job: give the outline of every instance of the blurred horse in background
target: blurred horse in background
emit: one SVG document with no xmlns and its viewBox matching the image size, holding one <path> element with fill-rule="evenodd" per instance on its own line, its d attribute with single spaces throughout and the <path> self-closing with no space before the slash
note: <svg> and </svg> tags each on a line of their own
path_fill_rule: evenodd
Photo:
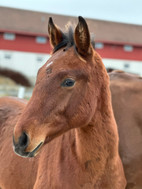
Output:
<svg viewBox="0 0 142 189">
<path fill-rule="evenodd" d="M 127 185 L 127 189 L 141 189 L 142 187 L 142 77 L 140 77 L 134 74 L 126 73 L 122 71 L 114 71 L 110 73 L 109 72 L 110 82 L 110 86 L 112 97 L 112 101 L 113 109 L 116 121 L 118 126 L 119 138 L 119 148 L 120 154 L 123 164 L 126 177 L 128 183 Z"/>
</svg>

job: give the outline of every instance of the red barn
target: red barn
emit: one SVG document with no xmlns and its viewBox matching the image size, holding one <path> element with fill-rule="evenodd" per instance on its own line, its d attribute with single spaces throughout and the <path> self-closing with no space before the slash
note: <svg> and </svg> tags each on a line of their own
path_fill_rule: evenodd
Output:
<svg viewBox="0 0 142 189">
<path fill-rule="evenodd" d="M 66 25 L 69 21 L 73 23 L 77 23 L 78 18 L 74 17 L 52 14 L 45 13 L 11 8 L 0 7 L 0 67 L 18 71 L 23 73 L 31 79 L 35 79 L 36 74 L 39 67 L 48 59 L 51 49 L 48 38 L 47 25 L 49 17 L 53 17 L 55 23 L 62 28 Z M 130 72 L 135 73 L 142 75 L 142 26 L 138 25 L 128 24 L 106 21 L 97 20 L 93 19 L 86 19 L 89 26 L 91 32 L 94 36 L 96 44 L 95 45 L 96 49 L 100 54 L 106 67 L 120 69 Z"/>
</svg>

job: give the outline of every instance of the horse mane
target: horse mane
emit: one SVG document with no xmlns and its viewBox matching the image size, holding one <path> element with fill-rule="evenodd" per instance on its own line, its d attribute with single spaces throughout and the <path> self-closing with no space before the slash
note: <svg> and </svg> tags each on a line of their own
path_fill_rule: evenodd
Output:
<svg viewBox="0 0 142 189">
<path fill-rule="evenodd" d="M 62 36 L 63 40 L 56 46 L 54 47 L 53 52 L 54 53 L 60 49 L 64 47 L 66 47 L 65 50 L 66 50 L 71 47 L 74 46 L 75 46 L 74 35 L 75 26 L 70 22 L 69 21 L 65 27 L 65 31 L 62 32 Z M 94 35 L 91 35 L 90 33 L 91 39 L 91 43 L 94 49 L 95 49 L 95 46 Z"/>
</svg>

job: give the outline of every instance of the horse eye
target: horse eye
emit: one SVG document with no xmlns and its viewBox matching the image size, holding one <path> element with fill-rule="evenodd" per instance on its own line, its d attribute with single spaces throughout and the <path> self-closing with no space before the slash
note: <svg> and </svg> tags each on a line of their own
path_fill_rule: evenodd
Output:
<svg viewBox="0 0 142 189">
<path fill-rule="evenodd" d="M 68 78 L 64 80 L 61 85 L 63 87 L 71 87 L 75 84 L 75 80 Z"/>
</svg>

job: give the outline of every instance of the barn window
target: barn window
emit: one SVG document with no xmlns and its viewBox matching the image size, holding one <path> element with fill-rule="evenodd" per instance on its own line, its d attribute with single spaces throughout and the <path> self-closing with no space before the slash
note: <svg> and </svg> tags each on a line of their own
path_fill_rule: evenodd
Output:
<svg viewBox="0 0 142 189">
<path fill-rule="evenodd" d="M 43 58 L 41 57 L 37 57 L 37 62 L 42 62 L 43 60 Z"/>
<path fill-rule="evenodd" d="M 4 57 L 6 59 L 11 59 L 12 55 L 11 57 L 11 54 L 5 54 Z"/>
<path fill-rule="evenodd" d="M 95 45 L 96 50 L 97 49 L 101 49 L 104 48 L 104 44 L 99 42 L 96 42 Z"/>
<path fill-rule="evenodd" d="M 11 33 L 4 33 L 3 36 L 4 39 L 7 40 L 15 40 L 16 37 L 15 34 Z"/>
<path fill-rule="evenodd" d="M 124 63 L 124 68 L 130 68 L 130 64 L 128 63 Z"/>
<path fill-rule="evenodd" d="M 133 46 L 129 45 L 124 45 L 123 49 L 125 50 L 123 51 L 132 52 L 133 50 Z"/>
<path fill-rule="evenodd" d="M 46 37 L 38 36 L 36 38 L 36 42 L 42 44 L 48 43 L 47 42 L 47 38 Z"/>
</svg>

